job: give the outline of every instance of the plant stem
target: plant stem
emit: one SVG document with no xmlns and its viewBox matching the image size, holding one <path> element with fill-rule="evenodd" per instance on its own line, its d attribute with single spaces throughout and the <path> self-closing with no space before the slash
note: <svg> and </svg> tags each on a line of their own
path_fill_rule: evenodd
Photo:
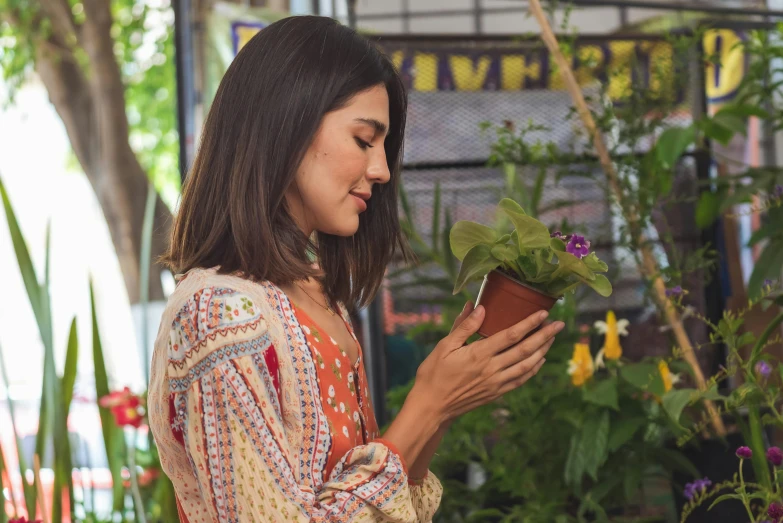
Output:
<svg viewBox="0 0 783 523">
<path fill-rule="evenodd" d="M 743 474 L 743 469 L 744 459 L 740 458 L 739 469 L 739 473 L 740 483 L 742 490 L 742 501 L 745 508 L 748 514 L 750 519 L 749 521 L 752 522 L 755 520 L 746 496 L 746 489 Z"/>
<path fill-rule="evenodd" d="M 778 329 L 783 321 L 783 312 L 780 312 L 769 324 L 764 331 L 761 336 L 757 341 L 752 350 L 750 358 L 749 365 L 751 368 L 757 361 L 761 351 L 769 338 L 776 329 Z"/>
<path fill-rule="evenodd" d="M 125 437 L 128 461 L 130 475 L 131 491 L 138 519 L 138 523 L 147 523 L 146 518 L 145 511 L 139 488 L 135 460 L 135 443 L 136 431 L 131 432 L 133 436 L 132 445 Z"/>
</svg>

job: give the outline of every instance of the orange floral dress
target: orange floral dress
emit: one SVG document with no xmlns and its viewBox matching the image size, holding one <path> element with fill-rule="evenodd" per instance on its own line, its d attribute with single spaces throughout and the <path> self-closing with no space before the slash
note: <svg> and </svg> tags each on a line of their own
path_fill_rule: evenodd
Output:
<svg viewBox="0 0 783 523">
<path fill-rule="evenodd" d="M 351 449 L 377 439 L 380 435 L 370 399 L 360 345 L 347 321 L 341 316 L 357 345 L 359 357 L 357 361 L 352 365 L 345 350 L 338 346 L 337 342 L 315 323 L 304 310 L 292 305 L 296 318 L 305 334 L 306 341 L 316 365 L 317 380 L 321 394 L 321 399 L 333 439 L 324 473 L 324 479 L 330 475 L 334 467 Z"/>
</svg>

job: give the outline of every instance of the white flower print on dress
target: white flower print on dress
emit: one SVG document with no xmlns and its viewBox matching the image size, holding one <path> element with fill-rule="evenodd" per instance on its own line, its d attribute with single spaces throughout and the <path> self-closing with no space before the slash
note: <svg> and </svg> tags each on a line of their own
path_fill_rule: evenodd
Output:
<svg viewBox="0 0 783 523">
<path fill-rule="evenodd" d="M 353 420 L 356 422 L 360 421 L 359 420 L 359 415 L 358 411 L 354 411 L 353 416 Z"/>
<path fill-rule="evenodd" d="M 337 367 L 337 368 L 341 368 L 341 363 L 339 359 L 335 359 L 335 363 Z"/>
<path fill-rule="evenodd" d="M 311 333 L 310 329 L 306 325 L 302 325 L 302 328 L 304 332 L 308 335 L 312 334 Z"/>
<path fill-rule="evenodd" d="M 345 413 L 345 405 L 342 401 L 340 404 L 340 409 L 341 413 Z"/>
<path fill-rule="evenodd" d="M 337 343 L 330 335 L 330 340 L 333 345 L 337 345 Z"/>
<path fill-rule="evenodd" d="M 346 436 L 344 437 L 349 437 L 349 432 L 346 426 L 343 426 L 343 434 Z"/>
<path fill-rule="evenodd" d="M 335 389 L 333 385 L 330 385 L 328 391 L 328 393 L 331 398 L 335 397 Z"/>
</svg>

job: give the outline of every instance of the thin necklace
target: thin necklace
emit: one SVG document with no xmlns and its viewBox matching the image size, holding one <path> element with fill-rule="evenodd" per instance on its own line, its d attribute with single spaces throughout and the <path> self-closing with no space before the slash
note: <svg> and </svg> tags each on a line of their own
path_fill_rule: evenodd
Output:
<svg viewBox="0 0 783 523">
<path fill-rule="evenodd" d="M 323 305 L 318 301 L 313 298 L 301 285 L 297 283 L 297 286 L 315 303 L 322 308 L 323 308 L 333 316 L 336 314 L 334 310 L 328 305 Z M 328 304 L 328 299 L 327 302 Z"/>
</svg>

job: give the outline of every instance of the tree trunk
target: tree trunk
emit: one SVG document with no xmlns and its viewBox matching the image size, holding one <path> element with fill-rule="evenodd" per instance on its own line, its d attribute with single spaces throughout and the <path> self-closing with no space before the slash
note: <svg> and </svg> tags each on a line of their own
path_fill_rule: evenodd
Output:
<svg viewBox="0 0 783 523">
<path fill-rule="evenodd" d="M 109 0 L 83 0 L 85 19 L 79 27 L 68 16 L 70 12 L 64 0 L 41 0 L 42 17 L 58 21 L 36 47 L 36 69 L 48 92 L 50 99 L 63 122 L 74 151 L 92 186 L 103 211 L 119 261 L 131 303 L 138 303 L 140 295 L 140 260 L 144 213 L 149 181 L 129 143 L 129 132 L 122 76 L 113 51 L 113 40 L 110 33 L 112 20 Z M 150 300 L 163 298 L 159 267 L 154 261 L 166 249 L 171 215 L 159 198 L 156 207 L 152 251 L 154 270 L 150 271 Z M 78 46 L 88 60 L 86 68 L 76 60 L 74 50 Z"/>
</svg>

